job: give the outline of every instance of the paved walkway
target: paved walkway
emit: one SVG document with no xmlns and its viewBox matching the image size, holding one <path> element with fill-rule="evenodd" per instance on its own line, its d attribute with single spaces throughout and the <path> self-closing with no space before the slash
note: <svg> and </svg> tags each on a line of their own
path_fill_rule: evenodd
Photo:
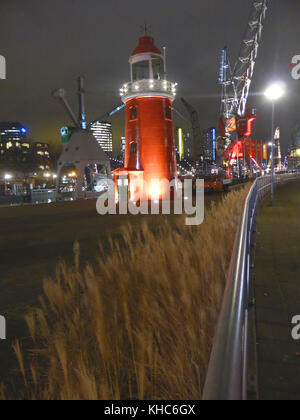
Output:
<svg viewBox="0 0 300 420">
<path fill-rule="evenodd" d="M 266 400 L 288 400 L 300 400 L 300 342 L 292 339 L 292 326 L 291 321 L 294 315 L 300 315 L 300 182 L 295 182 L 278 188 L 274 207 L 269 206 L 269 199 L 266 199 L 259 211 L 257 230 L 255 273 L 256 320 L 257 340 L 258 372 L 258 387 L 259 399 Z"/>
</svg>

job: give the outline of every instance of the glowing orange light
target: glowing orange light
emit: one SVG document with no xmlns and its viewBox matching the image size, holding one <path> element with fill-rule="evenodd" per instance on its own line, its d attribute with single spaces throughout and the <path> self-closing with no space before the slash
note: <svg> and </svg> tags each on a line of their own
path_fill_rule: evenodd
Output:
<svg viewBox="0 0 300 420">
<path fill-rule="evenodd" d="M 160 198 L 161 194 L 162 194 L 159 180 L 154 179 L 156 180 L 151 180 L 150 186 L 149 193 L 150 198 L 156 200 Z"/>
</svg>

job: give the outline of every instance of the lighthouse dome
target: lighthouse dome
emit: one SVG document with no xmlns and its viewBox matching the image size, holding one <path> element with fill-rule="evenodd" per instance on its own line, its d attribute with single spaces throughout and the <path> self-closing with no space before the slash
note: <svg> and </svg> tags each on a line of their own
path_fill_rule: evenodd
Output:
<svg viewBox="0 0 300 420">
<path fill-rule="evenodd" d="M 164 79 L 165 75 L 164 57 L 159 49 L 155 46 L 153 37 L 149 36 L 144 36 L 139 39 L 139 44 L 133 53 L 129 60 L 131 67 L 131 81 L 144 80 L 160 80 Z"/>
<path fill-rule="evenodd" d="M 139 38 L 139 44 L 135 49 L 132 54 L 132 56 L 145 53 L 152 53 L 160 55 L 162 55 L 161 51 L 155 46 L 154 42 L 154 38 L 150 36 L 144 36 Z"/>
<path fill-rule="evenodd" d="M 147 96 L 151 97 L 156 96 L 162 96 L 174 100 L 176 92 L 176 84 L 168 81 L 166 77 L 166 50 L 164 46 L 164 54 L 155 46 L 153 37 L 147 35 L 139 38 L 139 43 L 133 52 L 129 59 L 130 67 L 130 82 L 123 85 L 123 86 L 120 90 L 120 95 L 124 103 L 129 99 L 135 97 Z"/>
</svg>

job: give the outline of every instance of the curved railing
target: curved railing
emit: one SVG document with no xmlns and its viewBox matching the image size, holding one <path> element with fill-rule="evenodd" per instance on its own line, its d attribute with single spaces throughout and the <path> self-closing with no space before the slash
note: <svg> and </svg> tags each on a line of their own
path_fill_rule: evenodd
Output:
<svg viewBox="0 0 300 420">
<path fill-rule="evenodd" d="M 167 96 L 174 100 L 176 95 L 176 88 L 177 84 L 164 80 L 144 79 L 133 82 L 130 82 L 123 85 L 123 86 L 120 90 L 120 95 L 123 101 L 130 99 L 130 98 L 140 94 L 151 95 L 162 95 Z"/>
<path fill-rule="evenodd" d="M 250 282 L 250 257 L 253 229 L 258 203 L 271 191 L 271 177 L 267 176 L 256 179 L 247 196 L 234 247 L 222 306 L 212 351 L 203 394 L 203 400 L 247 400 L 247 351 L 248 329 L 249 286 Z M 299 173 L 282 174 L 275 177 L 275 184 L 289 181 L 300 177 Z"/>
</svg>

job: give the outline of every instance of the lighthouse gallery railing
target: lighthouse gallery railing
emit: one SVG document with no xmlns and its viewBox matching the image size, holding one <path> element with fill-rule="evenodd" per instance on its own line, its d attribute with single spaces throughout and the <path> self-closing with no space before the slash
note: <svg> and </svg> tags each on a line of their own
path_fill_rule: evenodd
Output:
<svg viewBox="0 0 300 420">
<path fill-rule="evenodd" d="M 174 99 L 176 95 L 176 90 L 177 84 L 164 80 L 145 79 L 143 80 L 138 80 L 133 82 L 129 82 L 123 85 L 123 86 L 120 90 L 120 95 L 122 99 L 133 96 L 143 93 L 152 94 L 150 93 L 162 94 L 170 97 Z"/>
</svg>

